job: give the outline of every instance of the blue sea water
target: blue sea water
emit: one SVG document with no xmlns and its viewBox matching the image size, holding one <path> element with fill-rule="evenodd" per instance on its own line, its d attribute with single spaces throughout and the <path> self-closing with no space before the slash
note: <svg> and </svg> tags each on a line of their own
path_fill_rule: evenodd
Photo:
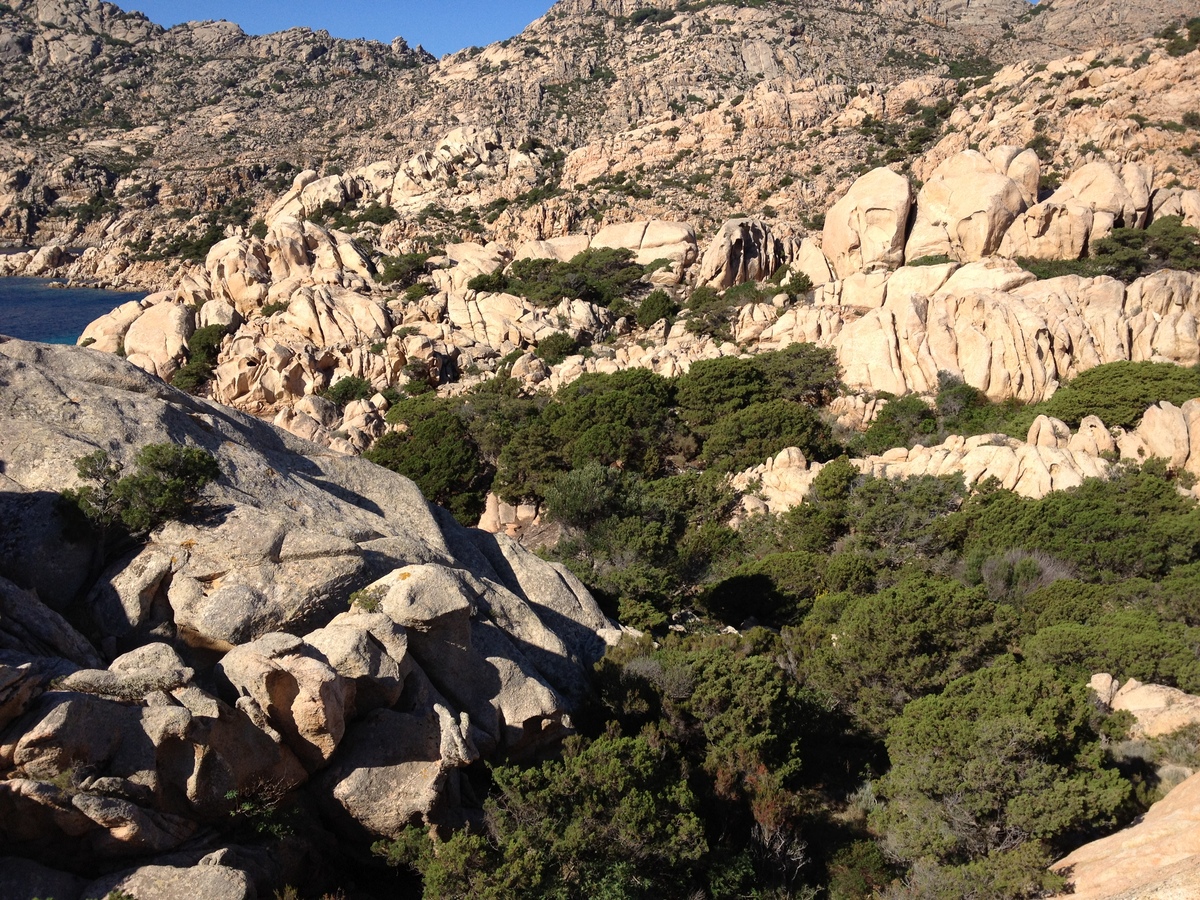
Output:
<svg viewBox="0 0 1200 900">
<path fill-rule="evenodd" d="M 47 280 L 31 278 L 0 278 L 0 334 L 12 337 L 49 343 L 68 344 L 76 341 L 90 322 L 126 302 L 143 298 L 146 294 L 75 288 L 52 288 Z"/>
</svg>

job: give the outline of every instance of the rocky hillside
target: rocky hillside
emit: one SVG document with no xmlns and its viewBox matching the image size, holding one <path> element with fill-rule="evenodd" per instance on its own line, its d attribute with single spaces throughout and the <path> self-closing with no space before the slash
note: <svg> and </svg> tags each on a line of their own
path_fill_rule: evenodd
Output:
<svg viewBox="0 0 1200 900">
<path fill-rule="evenodd" d="M 364 461 L 327 454 L 228 409 L 190 398 L 113 356 L 8 341 L 0 345 L 1 503 L 7 524 L 0 554 L 0 826 L 5 852 L 90 877 L 169 853 L 174 866 L 205 859 L 243 892 L 326 875 L 303 860 L 335 836 L 307 826 L 288 829 L 278 857 L 239 851 L 226 826 L 240 814 L 270 815 L 274 803 L 297 790 L 343 838 L 393 837 L 414 820 L 456 826 L 478 810 L 467 769 L 481 759 L 527 757 L 571 730 L 590 667 L 618 633 L 575 578 L 501 538 L 462 529 L 403 478 Z M 127 468 L 138 449 L 163 442 L 211 451 L 221 471 L 196 515 L 163 525 L 132 546 L 69 526 L 58 493 L 79 483 L 74 460 L 101 449 Z"/>
<path fill-rule="evenodd" d="M 1200 537 L 1200 6 L 1183 0 L 1138 7 L 1109 0 L 854 2 L 821 10 L 783 2 L 564 0 L 514 39 L 432 60 L 421 51 L 300 31 L 251 38 L 226 22 L 163 28 L 95 0 L 11 0 L 0 7 L 0 238 L 28 248 L 0 258 L 0 273 L 151 290 L 90 324 L 74 349 L 0 341 L 0 693 L 0 844 L 25 896 L 99 897 L 115 886 L 144 900 L 190 893 L 243 900 L 299 884 L 394 896 L 416 885 L 363 886 L 388 863 L 424 881 L 425 896 L 538 896 L 1038 898 L 1074 882 L 1080 895 L 1115 898 L 1153 880 L 1130 849 L 1152 840 L 1177 864 L 1154 890 L 1192 889 L 1196 848 L 1186 808 L 1200 764 Z M 1079 847 L 1128 823 L 1166 796 L 1126 838 Z"/>
<path fill-rule="evenodd" d="M 454 228 L 496 227 L 529 232 L 540 216 L 558 234 L 589 219 L 625 221 L 624 205 L 655 206 L 704 226 L 765 204 L 790 219 L 815 213 L 814 202 L 872 154 L 870 141 L 846 134 L 868 115 L 896 122 L 901 137 L 922 124 L 902 107 L 958 103 L 959 93 L 1015 57 L 1034 65 L 1073 53 L 1141 38 L 1199 11 L 1180 0 L 1148 10 L 1102 0 L 1029 6 L 1018 0 L 980 4 L 863 2 L 808 12 L 791 3 L 707 4 L 561 2 L 519 36 L 487 48 L 470 48 L 436 62 L 398 39 L 390 47 L 299 30 L 251 38 L 229 23 L 192 23 L 165 30 L 109 4 L 66 0 L 23 0 L 0 9 L 0 46 L 5 64 L 0 89 L 0 236 L 12 242 L 100 243 L 108 236 L 137 244 L 152 230 L 178 231 L 181 222 L 203 213 L 222 226 L 245 225 L 293 173 L 310 167 L 324 173 L 428 152 L 456 126 L 497 131 L 492 142 L 506 162 L 498 179 L 476 162 L 445 165 L 412 213 L 434 202 L 454 215 L 473 207 L 484 224 L 450 221 Z M 541 203 L 561 191 L 567 198 L 544 209 Z M 778 185 L 781 171 L 790 173 L 792 185 Z M 562 156 L 574 152 L 575 162 L 562 168 Z"/>
</svg>

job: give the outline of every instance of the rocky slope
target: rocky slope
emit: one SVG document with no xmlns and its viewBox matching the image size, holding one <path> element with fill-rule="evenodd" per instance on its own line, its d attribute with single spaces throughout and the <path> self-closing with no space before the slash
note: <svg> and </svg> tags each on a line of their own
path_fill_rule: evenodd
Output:
<svg viewBox="0 0 1200 900">
<path fill-rule="evenodd" d="M 5 58 L 0 116 L 0 237 L 12 242 L 57 240 L 90 244 L 115 239 L 140 245 L 154 231 L 174 232 L 192 215 L 217 213 L 221 224 L 236 225 L 279 190 L 286 175 L 310 166 L 326 173 L 389 159 L 396 165 L 434 149 L 455 126 L 497 131 L 497 147 L 507 159 L 526 147 L 514 169 L 444 160 L 411 213 L 433 204 L 442 210 L 447 230 L 544 237 L 587 223 L 653 216 L 688 219 L 712 228 L 735 209 L 770 207 L 792 222 L 813 213 L 814 200 L 845 184 L 855 167 L 898 146 L 895 136 L 879 147 L 857 130 L 865 115 L 897 126 L 900 146 L 920 124 L 905 103 L 958 105 L 958 95 L 995 68 L 991 60 L 1030 59 L 1029 67 L 1096 47 L 1138 40 L 1200 11 L 1186 0 L 1133 9 L 1109 0 L 1041 4 L 1033 10 L 1017 0 L 979 4 L 860 2 L 808 12 L 792 3 L 712 4 L 562 2 L 511 40 L 434 60 L 407 45 L 338 40 L 303 30 L 250 38 L 228 23 L 191 23 L 167 30 L 103 2 L 23 0 L 0 10 L 0 46 Z M 1021 95 L 1056 99 L 1064 87 L 1048 68 L 1047 90 Z M 493 209 L 493 213 L 455 220 L 465 209 Z"/>
<path fill-rule="evenodd" d="M 1200 777 L 1199 773 L 1172 790 L 1167 797 L 1155 805 L 1137 825 L 1104 839 L 1086 845 L 1058 862 L 1055 868 L 1068 879 L 1074 890 L 1068 896 L 1084 900 L 1174 900 L 1194 896 L 1200 880 L 1200 825 L 1195 818 L 1200 806 Z"/>
<path fill-rule="evenodd" d="M 940 372 L 949 372 L 994 400 L 1043 401 L 1064 381 L 1095 365 L 1123 360 L 1197 363 L 1200 277 L 1165 269 L 1124 284 L 1110 276 L 1037 279 L 1009 256 L 1073 259 L 1117 226 L 1140 228 L 1173 213 L 1189 225 L 1200 222 L 1200 193 L 1165 182 L 1150 166 L 1094 160 L 1071 172 L 1058 189 L 1037 200 L 1041 166 L 1033 151 L 997 146 L 987 155 L 968 149 L 944 159 L 915 197 L 910 179 L 884 167 L 860 177 L 828 212 L 819 239 L 780 237 L 767 221 L 748 219 L 729 221 L 702 254 L 690 224 L 657 220 L 604 227 L 598 233 L 511 244 L 448 244 L 421 283 L 423 297 L 398 297 L 379 282 L 359 241 L 304 218 L 333 197 L 346 204 L 375 190 L 398 192 L 406 175 L 379 168 L 323 179 L 307 172 L 271 207 L 265 236 L 227 238 L 210 250 L 203 270 L 190 270 L 175 288 L 122 307 L 88 327 L 80 342 L 127 358 L 167 380 L 188 360 L 188 342 L 197 327 L 224 326 L 212 396 L 341 452 L 360 452 L 384 431 L 382 397 L 339 411 L 316 395 L 345 377 L 365 378 L 379 391 L 403 386 L 415 376 L 456 391 L 519 356 L 510 371 L 530 388 L 557 388 L 585 372 L 613 372 L 636 366 L 675 376 L 699 359 L 779 349 L 799 340 L 836 348 L 850 394 L 836 404 L 843 425 L 862 428 L 876 409 L 874 395 L 935 392 Z M 807 275 L 816 288 L 808 294 L 749 303 L 737 310 L 727 339 L 693 331 L 682 320 L 643 328 L 597 304 L 568 300 L 548 309 L 516 296 L 470 290 L 469 281 L 523 258 L 566 259 L 586 248 L 627 247 L 639 263 L 664 262 L 646 280 L 685 297 L 690 289 L 765 279 L 786 266 Z M 532 353 L 542 341 L 561 330 L 592 345 L 588 352 L 549 368 Z M 86 254 L 74 268 L 96 263 L 100 256 Z"/>
<path fill-rule="evenodd" d="M 87 876 L 174 853 L 171 864 L 214 863 L 252 896 L 256 878 L 264 891 L 304 872 L 294 862 L 312 836 L 300 833 L 276 860 L 220 842 L 210 826 L 229 821 L 240 801 L 268 807 L 295 795 L 344 837 L 389 836 L 415 820 L 454 825 L 473 814 L 467 767 L 486 757 L 520 758 L 571 730 L 571 715 L 587 692 L 586 673 L 617 633 L 576 579 L 503 539 L 462 529 L 403 478 L 359 460 L 330 454 L 240 414 L 181 394 L 110 354 L 7 340 L 0 344 L 0 500 L 8 526 L 0 552 L 0 828 L 6 851 Z M 100 448 L 126 463 L 137 448 L 155 442 L 185 444 L 212 451 L 224 474 L 207 492 L 202 516 L 165 525 L 118 559 L 102 559 L 93 541 L 66 527 L 56 497 L 78 481 L 72 460 Z"/>
<path fill-rule="evenodd" d="M 1197 822 L 1200 775 L 1185 767 L 1176 767 L 1176 772 L 1164 773 L 1179 782 L 1135 824 L 1112 835 L 1084 845 L 1054 864 L 1053 869 L 1064 876 L 1072 889 L 1062 895 L 1088 900 L 1174 900 L 1194 896 L 1200 883 L 1200 829 Z M 1130 733 L 1136 739 L 1160 737 L 1200 722 L 1200 699 L 1177 689 L 1130 680 L 1122 686 L 1108 674 L 1096 674 L 1090 682 L 1099 702 L 1109 709 L 1129 711 L 1136 719 Z"/>
</svg>

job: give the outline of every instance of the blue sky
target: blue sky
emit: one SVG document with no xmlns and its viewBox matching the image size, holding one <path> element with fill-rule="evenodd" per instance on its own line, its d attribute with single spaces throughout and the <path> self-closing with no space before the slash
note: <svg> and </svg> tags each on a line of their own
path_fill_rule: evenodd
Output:
<svg viewBox="0 0 1200 900">
<path fill-rule="evenodd" d="M 158 24 L 169 26 L 191 20 L 226 20 L 235 22 L 250 34 L 262 34 L 298 26 L 327 30 L 334 36 L 346 38 L 368 38 L 388 42 L 401 35 L 413 46 L 420 44 L 437 57 L 473 45 L 483 45 L 515 35 L 548 10 L 554 0 L 441 0 L 437 2 L 405 0 L 341 0 L 335 3 L 312 0 L 115 0 L 119 6 L 140 11 Z"/>
</svg>

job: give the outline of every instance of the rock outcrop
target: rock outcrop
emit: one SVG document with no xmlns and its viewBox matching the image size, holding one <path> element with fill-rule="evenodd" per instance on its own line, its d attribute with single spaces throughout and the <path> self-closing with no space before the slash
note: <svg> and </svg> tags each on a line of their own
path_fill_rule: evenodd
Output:
<svg viewBox="0 0 1200 900">
<path fill-rule="evenodd" d="M 1037 417 L 1024 441 L 1003 435 L 953 436 L 933 447 L 894 448 L 882 454 L 850 460 L 862 473 L 878 477 L 899 478 L 929 475 L 961 475 L 968 488 L 993 477 L 1002 488 L 1033 498 L 1080 485 L 1085 478 L 1104 477 L 1110 469 L 1109 455 L 1117 451 L 1121 458 L 1143 463 L 1150 455 L 1162 458 L 1177 471 L 1193 471 L 1200 458 L 1200 430 L 1190 432 L 1179 424 L 1200 414 L 1200 398 L 1184 403 L 1185 412 L 1166 402 L 1150 408 L 1134 431 L 1115 430 L 1114 436 L 1095 415 L 1085 418 L 1074 435 L 1062 421 L 1045 416 Z M 781 512 L 804 501 L 823 465 L 817 461 L 810 464 L 798 448 L 788 448 L 761 464 L 734 475 L 732 485 L 745 493 L 741 506 L 748 512 Z M 1147 449 L 1153 447 L 1160 451 L 1174 451 L 1174 457 Z"/>
<path fill-rule="evenodd" d="M 1103 839 L 1086 844 L 1055 864 L 1054 869 L 1064 875 L 1072 887 L 1069 897 L 1079 900 L 1178 900 L 1200 894 L 1200 773 L 1176 786 L 1136 824 Z"/>
<path fill-rule="evenodd" d="M 986 157 L 976 151 L 967 151 L 952 157 L 940 165 L 921 189 L 916 200 L 917 214 L 904 250 L 906 259 L 911 260 L 926 256 L 945 256 L 960 262 L 972 262 L 995 253 L 1007 231 L 1027 204 L 1021 186 L 1003 171 L 998 171 Z M 1033 157 L 1032 166 L 1036 174 L 1036 155 L 1026 150 Z"/>
<path fill-rule="evenodd" d="M 1102 703 L 1114 710 L 1124 710 L 1130 712 L 1136 720 L 1130 731 L 1132 737 L 1157 738 L 1200 722 L 1200 698 L 1169 686 L 1143 683 L 1131 678 L 1122 685 L 1108 674 L 1096 674 L 1091 680 L 1090 685 Z"/>
<path fill-rule="evenodd" d="M 908 217 L 912 202 L 911 186 L 907 178 L 886 168 L 877 168 L 856 180 L 846 195 L 834 204 L 826 215 L 822 238 L 822 249 L 836 275 L 842 279 L 857 272 L 883 271 L 898 268 L 904 261 L 904 246 Z"/>
<path fill-rule="evenodd" d="M 450 824 L 463 821 L 462 768 L 492 753 L 518 758 L 561 737 L 587 690 L 587 670 L 617 633 L 576 579 L 498 536 L 466 531 L 424 500 L 410 481 L 366 462 L 329 453 L 236 412 L 186 396 L 111 354 L 3 340 L 0 345 L 2 495 L 6 504 L 76 485 L 73 459 L 101 447 L 123 462 L 141 445 L 164 441 L 201 447 L 214 453 L 225 475 L 207 491 L 205 514 L 159 527 L 141 546 L 92 571 L 93 584 L 70 588 L 52 574 L 0 560 L 0 833 L 6 849 L 52 865 L 66 856 L 80 872 L 105 861 L 150 857 L 204 846 L 203 823 L 229 814 L 229 795 L 306 792 L 346 834 L 387 836 L 419 820 Z M 182 870 L 142 868 L 104 884 L 166 896 L 164 884 L 200 884 Z M 53 609 L 86 609 L 96 644 Z M 244 884 L 243 871 L 215 866 L 203 876 Z M 51 516 L 41 540 L 56 547 L 66 523 Z"/>
</svg>

